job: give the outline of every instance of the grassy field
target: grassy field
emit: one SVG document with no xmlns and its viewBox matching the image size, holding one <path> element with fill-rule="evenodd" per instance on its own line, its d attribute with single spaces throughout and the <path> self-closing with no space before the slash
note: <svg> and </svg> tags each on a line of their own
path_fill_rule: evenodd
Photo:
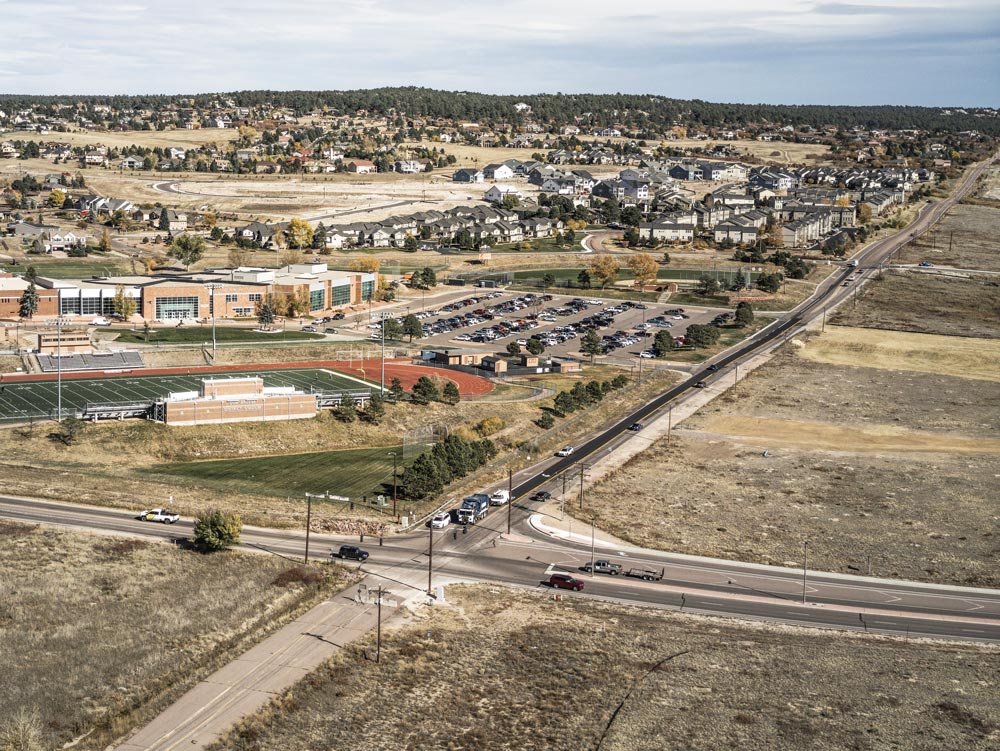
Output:
<svg viewBox="0 0 1000 751">
<path fill-rule="evenodd" d="M 199 344 L 211 341 L 213 335 L 211 325 L 190 327 L 171 327 L 150 329 L 148 339 L 142 330 L 124 330 L 120 328 L 103 328 L 99 330 L 103 335 L 102 339 L 112 339 L 118 343 L 131 344 L 173 344 L 188 343 Z M 262 332 L 247 328 L 236 328 L 225 326 L 216 326 L 215 341 L 224 343 L 290 341 L 317 339 L 324 339 L 322 334 L 295 330 L 291 329 L 272 332 Z"/>
<path fill-rule="evenodd" d="M 679 552 L 779 565 L 800 560 L 802 539 L 810 539 L 810 562 L 821 569 L 846 573 L 872 570 L 877 575 L 982 586 L 997 586 L 995 513 L 991 503 L 1000 466 L 1000 395 L 995 382 L 908 370 L 905 358 L 878 368 L 816 362 L 800 354 L 794 341 L 771 362 L 674 429 L 670 447 L 662 439 L 588 491 L 586 515 L 596 513 L 599 527 L 635 543 Z M 803 351 L 815 345 L 809 338 Z"/>
<path fill-rule="evenodd" d="M 26 256 L 20 264 L 0 264 L 1 267 L 10 272 L 23 273 L 29 266 L 33 267 L 39 276 L 46 277 L 54 277 L 66 279 L 86 279 L 98 276 L 112 276 L 127 272 L 131 268 L 123 259 L 115 257 L 99 258 L 94 257 L 79 259 L 75 258 L 57 259 Z"/>
<path fill-rule="evenodd" d="M 1000 730 L 1000 714 L 995 693 L 1000 651 L 972 646 L 911 642 L 733 622 L 594 602 L 568 595 L 556 603 L 547 593 L 481 587 L 448 587 L 449 607 L 436 607 L 383 634 L 381 662 L 364 659 L 373 642 L 352 644 L 213 748 L 235 751 L 334 748 L 449 750 L 482 749 L 645 751 L 706 751 L 764 749 L 940 751 L 945 748 L 984 751 L 994 747 Z"/>
<path fill-rule="evenodd" d="M 321 567 L 320 584 L 281 586 L 275 579 L 295 566 L 282 558 L 234 553 L 202 555 L 167 544 L 116 537 L 96 536 L 0 521 L 0 662 L 5 666 L 0 688 L 0 728 L 21 709 L 36 712 L 44 729 L 39 748 L 57 748 L 74 738 L 83 737 L 77 749 L 103 749 L 114 738 L 150 718 L 206 674 L 322 596 L 347 584 L 346 573 L 332 566 Z"/>
<path fill-rule="evenodd" d="M 958 278 L 918 272 L 889 272 L 864 286 L 857 303 L 842 306 L 830 320 L 846 326 L 995 339 L 1000 337 L 1000 285 L 998 277 L 977 276 Z"/>
<path fill-rule="evenodd" d="M 283 370 L 249 369 L 245 371 L 218 373 L 195 373 L 188 375 L 141 375 L 64 379 L 62 383 L 62 405 L 64 412 L 83 409 L 89 404 L 98 404 L 153 401 L 174 392 L 200 391 L 202 380 L 208 378 L 233 378 L 255 376 L 263 376 L 265 386 L 293 386 L 301 390 L 333 391 L 361 389 L 367 387 L 361 380 L 325 369 L 291 369 Z M 55 380 L 36 382 L 6 383 L 0 395 L 0 421 L 20 420 L 54 414 L 58 403 L 58 386 Z"/>
<path fill-rule="evenodd" d="M 217 489 L 226 493 L 238 492 L 277 496 L 285 495 L 303 497 L 304 493 L 328 493 L 347 497 L 359 503 L 364 495 L 371 499 L 380 493 L 391 496 L 393 461 L 389 451 L 398 453 L 398 469 L 400 473 L 426 445 L 408 446 L 406 450 L 399 446 L 244 458 L 210 461 L 172 463 L 155 466 L 149 471 L 153 474 L 165 474 L 187 479 L 201 487 Z"/>
<path fill-rule="evenodd" d="M 1000 245 L 997 238 L 1000 227 L 1000 208 L 959 204 L 951 209 L 943 220 L 932 230 L 906 245 L 897 262 L 913 264 L 926 261 L 938 266 L 950 266 L 958 268 L 994 271 L 1000 271 Z"/>
</svg>

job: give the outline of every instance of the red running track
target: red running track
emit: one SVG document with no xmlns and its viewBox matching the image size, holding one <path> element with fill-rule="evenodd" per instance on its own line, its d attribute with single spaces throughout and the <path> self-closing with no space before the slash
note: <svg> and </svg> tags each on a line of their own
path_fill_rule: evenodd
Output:
<svg viewBox="0 0 1000 751">
<path fill-rule="evenodd" d="M 65 380 L 168 375 L 204 374 L 208 375 L 235 372 L 319 368 L 325 368 L 364 378 L 370 382 L 377 382 L 381 374 L 381 359 L 346 361 L 307 361 L 256 365 L 252 364 L 166 368 L 147 368 L 116 371 L 86 371 L 64 372 L 61 377 Z M 461 395 L 467 397 L 482 396 L 493 390 L 494 384 L 484 377 L 457 371 L 411 364 L 409 360 L 387 360 L 385 362 L 385 377 L 387 387 L 393 378 L 399 378 L 404 388 L 410 389 L 421 376 L 436 377 L 451 381 L 457 386 Z M 0 376 L 0 383 L 55 381 L 57 374 L 11 374 Z"/>
</svg>

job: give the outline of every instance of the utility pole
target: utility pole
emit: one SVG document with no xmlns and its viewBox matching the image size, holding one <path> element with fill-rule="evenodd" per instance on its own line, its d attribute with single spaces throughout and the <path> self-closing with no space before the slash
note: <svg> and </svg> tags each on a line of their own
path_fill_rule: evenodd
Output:
<svg viewBox="0 0 1000 751">
<path fill-rule="evenodd" d="M 582 512 L 584 501 L 584 474 L 586 469 L 586 465 L 581 465 L 580 470 L 580 481 L 579 504 L 579 508 Z"/>
<path fill-rule="evenodd" d="M 512 469 L 508 467 L 508 500 L 507 505 L 508 509 L 507 518 L 507 534 L 511 535 L 511 522 L 513 501 L 512 490 Z"/>
<path fill-rule="evenodd" d="M 666 445 L 668 449 L 670 445 L 672 427 L 672 403 L 668 408 L 668 427 L 666 439 Z"/>
<path fill-rule="evenodd" d="M 307 493 L 306 495 L 307 499 L 307 520 L 306 525 L 305 548 L 304 563 L 308 563 L 311 520 L 311 494 Z"/>
<path fill-rule="evenodd" d="M 381 639 L 381 616 L 382 598 L 384 591 L 381 585 L 380 585 L 376 592 L 377 596 L 377 638 L 376 659 L 376 663 L 380 663 Z"/>
<path fill-rule="evenodd" d="M 826 318 L 826 314 L 827 310 L 824 306 L 822 313 L 823 314 L 822 321 L 822 332 L 825 332 Z"/>
</svg>

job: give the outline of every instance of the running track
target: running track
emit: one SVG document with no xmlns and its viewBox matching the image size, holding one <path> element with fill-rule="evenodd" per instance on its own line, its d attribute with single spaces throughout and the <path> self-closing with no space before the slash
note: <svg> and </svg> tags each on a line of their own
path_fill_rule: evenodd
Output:
<svg viewBox="0 0 1000 751">
<path fill-rule="evenodd" d="M 101 371 L 85 371 L 63 372 L 63 380 L 189 374 L 203 373 L 207 375 L 235 372 L 293 369 L 326 368 L 363 378 L 371 382 L 378 382 L 381 372 L 381 359 L 346 361 L 308 361 L 259 365 L 251 364 L 211 366 L 196 366 L 173 368 L 143 368 L 117 372 Z M 462 372 L 411 364 L 407 359 L 386 359 L 385 364 L 385 377 L 387 387 L 393 378 L 399 378 L 404 388 L 410 389 L 421 376 L 439 377 L 454 382 L 463 397 L 483 396 L 493 390 L 494 384 L 484 377 Z M 8 383 L 56 381 L 57 374 L 45 373 L 41 374 L 11 374 L 0 376 L 0 381 Z"/>
</svg>

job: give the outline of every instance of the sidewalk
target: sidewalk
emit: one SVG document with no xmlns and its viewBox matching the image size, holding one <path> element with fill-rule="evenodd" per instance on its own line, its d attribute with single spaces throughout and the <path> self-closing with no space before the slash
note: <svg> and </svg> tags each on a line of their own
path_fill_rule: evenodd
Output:
<svg viewBox="0 0 1000 751">
<path fill-rule="evenodd" d="M 235 723 L 255 711 L 309 673 L 347 644 L 361 638 L 376 626 L 377 605 L 364 603 L 354 592 L 363 592 L 362 584 L 373 591 L 379 584 L 369 576 L 354 589 L 348 589 L 333 595 L 200 682 L 150 722 L 116 747 L 116 751 L 167 751 L 173 749 L 202 749 L 215 741 Z M 406 599 L 398 594 L 390 595 L 397 602 L 383 609 L 383 623 Z"/>
</svg>

